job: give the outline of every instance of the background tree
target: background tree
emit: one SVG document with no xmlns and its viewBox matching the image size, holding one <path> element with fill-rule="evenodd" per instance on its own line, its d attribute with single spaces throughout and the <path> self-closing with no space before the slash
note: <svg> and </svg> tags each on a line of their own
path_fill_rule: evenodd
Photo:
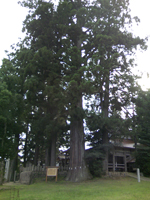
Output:
<svg viewBox="0 0 150 200">
<path fill-rule="evenodd" d="M 141 91 L 141 92 L 138 97 L 136 103 L 136 111 L 137 115 L 135 116 L 136 118 L 136 124 L 135 126 L 137 134 L 138 141 L 137 142 L 141 144 L 137 146 L 136 159 L 137 166 L 138 166 L 145 176 L 150 176 L 150 123 L 149 125 L 150 117 L 150 111 L 149 113 L 150 107 L 150 90 L 146 91 Z"/>
<path fill-rule="evenodd" d="M 36 92 L 41 79 L 37 79 L 41 74 L 41 66 L 48 66 L 47 63 L 43 65 L 44 56 L 47 55 L 47 50 L 52 50 L 51 55 L 54 61 L 59 64 L 56 68 L 61 68 L 59 72 L 61 79 L 58 86 L 62 85 L 65 100 L 64 104 L 68 114 L 68 118 L 70 122 L 70 168 L 67 178 L 69 180 L 75 181 L 87 179 L 88 175 L 84 159 L 84 136 L 83 125 L 84 111 L 82 105 L 82 99 L 83 95 L 94 94 L 99 94 L 99 102 L 98 107 L 104 121 L 108 121 L 107 118 L 114 115 L 114 111 L 118 114 L 123 108 L 129 104 L 132 97 L 132 94 L 135 89 L 135 84 L 133 75 L 130 69 L 133 65 L 133 60 L 126 55 L 133 55 L 135 48 L 139 45 L 144 48 L 144 41 L 138 37 L 134 37 L 132 34 L 127 32 L 126 27 L 132 24 L 132 20 L 129 14 L 129 0 L 113 2 L 115 1 L 95 1 L 91 6 L 85 1 L 70 1 L 66 0 L 59 3 L 55 14 L 55 26 L 51 24 L 48 30 L 51 30 L 51 38 L 49 46 L 47 46 L 49 40 L 45 35 L 47 22 L 52 18 L 47 18 L 47 6 L 50 6 L 46 2 L 38 1 L 39 2 L 30 1 L 29 7 L 36 11 L 28 16 L 24 24 L 24 28 L 27 32 L 29 45 L 31 43 L 31 48 L 34 58 L 26 68 L 29 76 L 28 87 L 29 97 L 33 88 L 33 83 L 37 86 L 33 94 L 32 98 L 39 110 L 40 99 L 35 101 L 40 96 L 43 103 L 43 95 L 44 88 Z M 108 141 L 108 130 L 106 124 L 104 124 L 102 134 L 102 141 L 107 147 Z M 106 149 L 106 158 L 104 164 L 104 170 L 107 171 L 107 156 L 108 152 Z M 57 52 L 57 57 L 53 56 L 53 52 Z M 43 11 L 46 7 L 46 11 L 43 16 Z M 37 22 L 40 24 L 42 20 L 41 26 L 38 26 Z M 55 47 L 59 47 L 58 53 Z M 33 74 L 33 68 L 37 75 Z M 39 27 L 35 31 L 34 27 Z M 36 67 L 31 67 L 31 63 Z M 53 83 L 50 85 L 57 85 Z M 53 16 L 51 12 L 50 16 Z"/>
<path fill-rule="evenodd" d="M 11 92 L 8 91 L 7 88 L 6 84 L 1 82 L 0 89 L 0 125 L 0 185 L 1 185 L 3 181 L 4 165 L 4 160 L 10 156 L 12 156 L 12 153 L 11 153 L 13 149 L 13 137 L 12 133 L 8 128 L 8 126 L 10 126 L 11 121 L 10 106 L 12 98 L 12 96 Z"/>
<path fill-rule="evenodd" d="M 62 64 L 59 59 L 60 55 L 60 50 L 61 46 L 59 37 L 59 33 L 57 30 L 57 17 L 54 8 L 53 4 L 51 2 L 37 1 L 23 1 L 21 5 L 29 8 L 29 14 L 26 18 L 24 22 L 23 29 L 26 33 L 26 37 L 20 46 L 20 51 L 17 58 L 20 63 L 21 68 L 24 69 L 25 82 L 24 87 L 26 97 L 28 102 L 31 106 L 32 118 L 30 121 L 31 131 L 30 135 L 33 134 L 33 142 L 31 147 L 35 149 L 34 164 L 36 165 L 38 160 L 40 149 L 46 148 L 46 165 L 56 166 L 56 144 L 58 135 L 62 132 L 60 127 L 67 125 L 64 119 L 65 115 L 63 101 L 64 101 L 63 90 L 64 90 L 61 84 L 61 76 Z"/>
<path fill-rule="evenodd" d="M 24 109 L 23 98 L 21 91 L 20 77 L 18 77 L 18 75 L 12 63 L 9 59 L 4 59 L 0 71 L 0 78 L 2 85 L 2 87 L 5 87 L 1 90 L 2 94 L 4 91 L 4 96 L 2 100 L 1 103 L 1 114 L 5 120 L 4 131 L 5 129 L 4 139 L 2 147 L 2 152 L 5 154 L 1 157 L 4 159 L 9 158 L 11 158 L 11 170 L 9 179 L 13 181 L 14 175 L 14 171 L 18 170 L 18 159 L 19 145 L 20 135 L 23 130 L 23 121 L 22 114 Z M 8 155 L 5 153 L 9 151 Z"/>
<path fill-rule="evenodd" d="M 56 9 L 52 3 L 41 0 L 30 0 L 19 3 L 23 6 L 29 8 L 29 13 L 23 24 L 23 31 L 27 33 L 25 39 L 19 43 L 17 49 L 10 59 L 16 73 L 22 80 L 21 88 L 24 105 L 27 109 L 24 113 L 24 124 L 26 127 L 26 135 L 24 149 L 24 162 L 34 158 L 34 164 L 36 165 L 40 155 L 43 155 L 43 146 L 46 154 L 46 165 L 56 165 L 56 143 L 61 141 L 58 137 L 66 128 L 67 122 L 70 127 L 70 156 L 69 171 L 67 176 L 67 180 L 74 181 L 80 181 L 90 178 L 85 161 L 85 151 L 84 146 L 85 138 L 83 124 L 83 120 L 88 114 L 88 124 L 92 131 L 98 142 L 108 146 L 110 135 L 112 138 L 115 130 L 117 137 L 123 133 L 119 123 L 124 124 L 121 118 L 122 109 L 129 105 L 137 88 L 135 82 L 135 78 L 131 72 L 133 65 L 133 61 L 130 56 L 134 56 L 134 50 L 139 46 L 144 49 L 145 47 L 145 41 L 133 35 L 127 31 L 127 27 L 133 24 L 128 10 L 129 0 L 118 1 L 110 0 L 98 0 L 90 4 L 86 1 L 78 0 L 73 1 L 69 0 L 60 1 Z M 108 156 L 108 148 L 105 148 L 105 158 L 103 168 L 107 172 Z M 90 110 L 87 114 L 83 108 L 83 96 L 88 102 Z M 97 123 L 95 127 L 90 126 L 94 117 Z M 98 121 L 101 123 L 98 129 Z M 136 22 L 140 21 L 135 17 Z M 95 128 L 100 130 L 95 132 Z M 32 151 L 35 151 L 34 156 Z"/>
<path fill-rule="evenodd" d="M 90 26 L 89 31 L 90 38 L 86 45 L 85 56 L 89 58 L 89 67 L 88 71 L 87 76 L 91 81 L 92 85 L 94 85 L 93 89 L 95 98 L 91 106 L 92 112 L 96 113 L 96 117 L 101 118 L 101 122 L 103 121 L 99 128 L 101 131 L 100 135 L 102 143 L 108 146 L 109 142 L 109 138 L 113 135 L 109 128 L 108 129 L 108 124 L 112 124 L 111 120 L 115 116 L 116 120 L 121 120 L 122 119 L 117 117 L 121 112 L 127 106 L 131 103 L 133 97 L 133 93 L 136 93 L 137 87 L 135 80 L 136 77 L 132 74 L 131 70 L 133 66 L 133 56 L 138 45 L 140 48 L 145 49 L 146 47 L 143 39 L 133 36 L 133 34 L 127 31 L 127 27 L 128 27 L 132 24 L 132 20 L 129 11 L 129 0 L 119 1 L 111 1 L 113 0 L 105 1 L 102 0 L 93 2 L 93 8 L 91 16 L 92 20 L 89 22 Z M 106 147 L 106 155 L 103 167 L 104 171 L 107 171 L 108 161 L 108 150 Z M 117 133 L 118 123 L 116 123 L 115 133 Z M 138 22 L 138 18 L 133 18 Z M 91 43 L 93 47 L 91 49 Z"/>
<path fill-rule="evenodd" d="M 85 90 L 83 85 L 85 80 L 84 79 L 84 73 L 86 66 L 86 61 L 83 57 L 84 47 L 84 43 L 86 40 L 86 34 L 84 29 L 85 27 L 85 22 L 87 17 L 86 14 L 88 9 L 88 5 L 87 1 L 70 1 L 66 0 L 64 1 L 60 1 L 57 9 L 58 17 L 61 16 L 58 26 L 61 37 L 62 49 L 62 53 L 61 58 L 64 66 L 62 82 L 65 89 L 64 93 L 66 98 L 65 106 L 68 112 L 68 121 L 70 121 L 70 156 L 69 171 L 67 175 L 67 180 L 72 181 L 79 181 L 88 179 L 90 177 L 87 168 L 85 161 L 84 138 L 83 122 L 84 114 L 82 98 Z"/>
</svg>

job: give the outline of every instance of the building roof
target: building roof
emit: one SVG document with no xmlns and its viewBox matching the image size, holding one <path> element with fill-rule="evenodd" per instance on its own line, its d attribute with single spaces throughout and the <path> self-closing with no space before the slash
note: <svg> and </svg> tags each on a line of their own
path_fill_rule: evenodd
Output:
<svg viewBox="0 0 150 200">
<path fill-rule="evenodd" d="M 126 148 L 135 149 L 135 144 L 133 140 L 129 139 L 125 139 L 121 140 L 110 141 L 114 146 L 118 147 L 122 147 Z"/>
</svg>

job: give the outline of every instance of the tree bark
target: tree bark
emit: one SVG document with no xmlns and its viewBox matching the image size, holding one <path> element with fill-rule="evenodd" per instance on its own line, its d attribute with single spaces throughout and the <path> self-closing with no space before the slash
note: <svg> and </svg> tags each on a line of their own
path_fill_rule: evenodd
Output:
<svg viewBox="0 0 150 200">
<path fill-rule="evenodd" d="M 34 162 L 34 166 L 37 166 L 38 165 L 39 153 L 39 146 L 40 145 L 36 144 L 35 149 L 35 153 Z"/>
<path fill-rule="evenodd" d="M 45 155 L 45 164 L 46 166 L 50 166 L 50 160 L 51 152 L 51 148 L 49 146 L 46 150 Z"/>
<path fill-rule="evenodd" d="M 56 166 L 56 147 L 57 135 L 55 134 L 52 138 L 50 142 L 49 143 L 49 147 L 46 149 L 45 154 L 45 165 L 48 166 Z"/>
<path fill-rule="evenodd" d="M 56 136 L 55 134 L 52 138 L 51 145 L 51 161 L 50 166 L 56 166 Z"/>
<path fill-rule="evenodd" d="M 15 154 L 13 158 L 10 162 L 10 172 L 9 176 L 10 174 L 9 179 L 10 181 L 14 181 L 14 174 L 16 170 L 17 172 L 18 164 L 18 154 L 19 140 L 19 134 L 18 132 L 15 136 L 16 147 L 15 148 Z"/>
<path fill-rule="evenodd" d="M 72 100 L 71 105 L 72 103 L 71 113 L 76 113 L 71 115 L 71 119 L 70 138 L 70 158 L 69 169 L 66 180 L 67 180 L 75 182 L 83 181 L 91 178 L 91 176 L 85 162 L 85 152 L 84 139 L 83 120 L 82 113 L 83 109 L 82 104 L 82 93 L 79 89 L 81 85 L 82 76 L 80 73 L 80 79 L 75 80 L 77 84 L 76 88 L 77 92 L 77 93 L 72 92 L 74 96 L 72 96 Z M 78 49 L 80 53 L 76 58 L 78 62 L 76 64 L 77 69 L 76 71 L 78 74 L 78 71 L 81 67 L 82 62 L 81 64 L 82 53 L 81 55 L 82 31 L 83 24 L 82 18 L 80 14 L 77 14 L 77 25 L 79 32 L 80 33 L 76 35 L 76 45 L 75 45 Z M 78 10 L 82 8 L 81 0 L 77 0 L 77 10 Z"/>
<path fill-rule="evenodd" d="M 24 149 L 24 157 L 23 155 L 24 159 L 23 166 L 26 167 L 27 157 L 27 144 L 29 132 L 28 122 L 27 124 L 26 135 Z"/>
<path fill-rule="evenodd" d="M 4 184 L 3 183 L 4 177 L 4 160 L 1 160 L 0 163 L 0 185 Z"/>
<path fill-rule="evenodd" d="M 70 142 L 70 158 L 69 169 L 66 180 L 70 181 L 75 182 L 83 181 L 91 178 L 91 176 L 86 165 L 84 155 L 85 154 L 84 141 L 83 122 L 83 120 L 78 118 L 78 119 L 75 120 L 75 118 L 71 123 Z M 82 98 L 80 98 L 80 108 L 82 108 Z"/>
<path fill-rule="evenodd" d="M 0 161 L 0 185 L 2 185 L 4 178 L 4 159 L 3 157 Z M 3 149 L 4 145 L 4 139 L 6 135 L 7 131 L 7 122 L 5 119 L 4 133 L 4 135 L 2 139 L 2 145 L 1 143 Z"/>
<path fill-rule="evenodd" d="M 109 146 L 108 132 L 107 128 L 105 125 L 104 130 L 102 136 L 102 141 L 104 148 L 105 153 L 105 157 L 103 163 L 103 172 L 107 173 L 108 171 L 108 144 Z M 102 108 L 104 120 L 106 118 L 108 118 L 109 101 L 109 75 L 110 74 L 106 75 L 106 84 L 104 96 L 103 108 Z"/>
<path fill-rule="evenodd" d="M 14 181 L 14 174 L 16 170 L 17 166 L 16 167 L 17 163 L 17 157 L 14 158 L 14 159 L 10 161 L 10 168 L 9 177 L 9 181 Z"/>
</svg>

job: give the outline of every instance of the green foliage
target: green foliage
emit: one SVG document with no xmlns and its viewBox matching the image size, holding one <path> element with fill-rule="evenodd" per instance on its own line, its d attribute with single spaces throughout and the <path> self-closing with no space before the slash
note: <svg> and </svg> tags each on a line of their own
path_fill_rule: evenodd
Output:
<svg viewBox="0 0 150 200">
<path fill-rule="evenodd" d="M 49 2 L 41 1 L 24 1 L 20 4 L 23 6 L 29 8 L 29 13 L 23 23 L 23 29 L 26 33 L 25 39 L 18 44 L 18 49 L 12 58 L 15 60 L 14 66 L 19 68 L 18 71 L 20 77 L 23 77 L 23 91 L 25 99 L 24 123 L 26 127 L 25 133 L 26 137 L 23 142 L 24 142 L 23 148 L 24 156 L 24 160 L 33 160 L 34 156 L 35 149 L 41 149 L 45 150 L 50 146 L 53 139 L 58 136 L 63 132 L 66 125 L 66 115 L 64 105 L 64 101 L 65 97 L 63 93 L 64 89 L 62 83 L 62 74 L 63 66 L 60 59 L 61 53 L 61 45 L 58 27 L 57 27 L 59 23 L 57 17 L 57 12 L 55 11 L 53 3 Z M 44 154 L 39 152 L 39 156 Z"/>
<path fill-rule="evenodd" d="M 150 148 L 148 147 L 145 148 L 145 147 L 141 148 L 138 148 L 136 154 L 136 162 L 137 166 L 141 169 L 139 170 L 145 175 L 143 176 L 148 176 L 149 178 L 150 174 Z"/>
<path fill-rule="evenodd" d="M 102 160 L 94 159 L 96 160 L 93 159 L 91 160 L 90 160 L 88 164 L 89 168 L 89 170 L 92 176 L 95 177 L 101 177 L 103 172 L 102 171 Z"/>
<path fill-rule="evenodd" d="M 103 113 L 97 113 L 90 112 L 92 113 L 88 113 L 88 117 L 86 117 L 86 118 L 87 127 L 89 128 L 89 132 L 86 136 L 87 141 L 91 143 L 89 144 L 94 147 L 95 147 L 98 145 L 103 144 L 102 137 L 103 133 L 107 131 L 109 133 L 108 138 L 109 136 L 109 140 L 121 139 L 126 136 L 130 135 L 130 133 L 129 128 L 131 124 L 131 120 L 129 119 L 122 119 L 120 115 L 116 113 L 115 113 L 111 116 L 107 118 L 105 118 L 103 117 Z"/>
<path fill-rule="evenodd" d="M 2 80 L 6 83 L 7 87 L 2 90 L 0 94 L 0 103 L 2 106 L 2 114 L 0 119 L 3 124 L 1 127 L 3 133 L 6 126 L 6 117 L 10 124 L 7 121 L 7 129 L 11 137 L 5 137 L 10 139 L 13 135 L 19 144 L 19 134 L 24 132 L 26 136 L 23 142 L 24 161 L 32 158 L 36 148 L 47 150 L 54 138 L 58 137 L 57 144 L 65 141 L 63 137 L 68 139 L 70 135 L 68 131 L 74 122 L 81 122 L 79 127 L 74 127 L 79 133 L 78 142 L 83 130 L 82 122 L 85 117 L 90 133 L 87 138 L 93 147 L 108 141 L 103 141 L 104 135 L 107 135 L 111 139 L 118 138 L 128 132 L 129 121 L 121 119 L 121 112 L 129 106 L 131 102 L 137 94 L 138 86 L 135 81 L 137 77 L 132 74 L 131 69 L 134 65 L 133 56 L 137 48 L 146 49 L 145 40 L 135 36 L 126 29 L 131 25 L 133 20 L 139 22 L 138 18 L 131 19 L 129 8 L 129 0 L 118 1 L 110 0 L 105 1 L 103 0 L 93 1 L 91 5 L 86 1 L 73 1 L 69 0 L 59 1 L 58 5 L 55 9 L 52 2 L 37 0 L 26 0 L 19 3 L 23 6 L 28 8 L 29 12 L 23 23 L 23 31 L 26 32 L 26 37 L 15 46 L 14 53 L 9 54 L 9 59 L 4 59 L 1 71 Z M 100 165 L 97 155 L 91 166 L 92 171 L 96 171 L 95 166 Z M 88 102 L 86 113 L 83 108 L 82 103 L 83 95 Z M 77 149 L 82 149 L 81 146 Z M 72 124 L 67 125 L 68 122 Z"/>
<path fill-rule="evenodd" d="M 149 125 L 150 115 L 149 111 L 150 109 L 150 90 L 146 91 L 147 92 L 142 91 L 139 95 L 136 102 L 136 113 L 137 111 L 136 119 L 135 124 L 136 122 L 136 129 L 138 141 L 140 143 L 140 147 L 137 146 L 137 151 L 136 160 L 137 164 L 144 175 L 149 176 L 150 176 L 150 123 Z"/>
<path fill-rule="evenodd" d="M 14 125 L 13 122 L 12 105 L 13 97 L 12 99 L 12 94 L 11 92 L 7 90 L 7 88 L 6 84 L 1 82 L 0 85 L 0 159 L 8 158 L 13 155 L 14 149 L 14 143 L 13 138 L 14 134 L 12 130 Z"/>
<path fill-rule="evenodd" d="M 101 0 L 99 1 L 94 1 L 90 11 L 91 18 L 87 23 L 90 27 L 87 43 L 85 45 L 85 56 L 88 61 L 88 66 L 86 74 L 86 77 L 94 87 L 91 91 L 86 98 L 87 102 L 87 116 L 86 120 L 89 130 L 89 134 L 87 137 L 93 147 L 100 144 L 105 144 L 109 143 L 109 139 L 116 140 L 128 135 L 130 131 L 131 122 L 128 118 L 128 108 L 140 89 L 136 82 L 137 77 L 133 75 L 131 69 L 134 65 L 133 56 L 138 46 L 142 49 L 146 49 L 145 40 L 135 36 L 127 30 L 127 27 L 131 25 L 133 20 L 130 15 L 129 6 L 129 0 L 119 1 L 110 1 L 112 0 L 105 1 Z M 125 116 L 122 115 L 124 111 Z"/>
<path fill-rule="evenodd" d="M 93 177 L 101 177 L 103 172 L 102 167 L 102 162 L 104 158 L 104 151 L 101 144 L 100 146 L 99 144 L 99 147 L 96 146 L 96 148 L 92 148 L 87 150 L 86 151 L 85 155 L 86 161 L 89 167 L 89 170 Z"/>
</svg>

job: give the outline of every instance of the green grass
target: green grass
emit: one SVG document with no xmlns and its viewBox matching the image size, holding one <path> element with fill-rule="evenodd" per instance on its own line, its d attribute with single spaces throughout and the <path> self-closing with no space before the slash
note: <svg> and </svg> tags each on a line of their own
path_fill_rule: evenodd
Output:
<svg viewBox="0 0 150 200">
<path fill-rule="evenodd" d="M 14 190 L 14 186 L 1 186 L 0 189 L 0 200 L 12 199 L 14 200 L 18 199 L 23 200 L 150 200 L 150 182 L 143 181 L 138 183 L 136 179 L 126 177 L 126 178 L 111 179 L 107 178 L 99 179 L 93 179 L 93 180 L 80 183 L 72 183 L 63 181 L 59 181 L 56 183 L 53 181 L 35 183 L 31 185 L 16 185 Z M 17 198 L 18 195 L 21 198 Z"/>
</svg>

